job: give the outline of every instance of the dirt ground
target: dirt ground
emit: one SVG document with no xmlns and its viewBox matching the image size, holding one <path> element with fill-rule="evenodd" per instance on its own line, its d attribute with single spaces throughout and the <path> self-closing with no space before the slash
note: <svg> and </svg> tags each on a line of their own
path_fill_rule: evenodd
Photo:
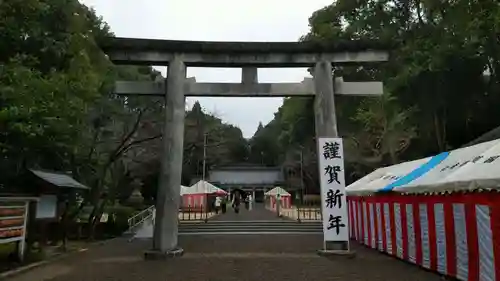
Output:
<svg viewBox="0 0 500 281">
<path fill-rule="evenodd" d="M 317 256 L 316 251 L 322 247 L 322 235 L 287 235 L 281 234 L 259 235 L 224 235 L 191 236 L 179 236 L 179 245 L 186 251 L 183 257 L 161 261 L 145 261 L 142 254 L 151 247 L 151 240 L 133 240 L 129 242 L 127 238 L 119 238 L 91 248 L 87 251 L 75 254 L 65 259 L 54 262 L 8 279 L 12 281 L 138 281 L 144 280 L 151 281 L 283 281 L 333 280 L 352 281 L 433 281 L 443 280 L 441 276 L 423 270 L 417 267 L 379 253 L 352 242 L 352 249 L 357 253 L 354 258 L 339 256 L 328 258 Z M 273 213 L 262 208 L 236 214 L 230 210 L 225 214 L 214 217 L 213 220 L 281 220 Z"/>
</svg>

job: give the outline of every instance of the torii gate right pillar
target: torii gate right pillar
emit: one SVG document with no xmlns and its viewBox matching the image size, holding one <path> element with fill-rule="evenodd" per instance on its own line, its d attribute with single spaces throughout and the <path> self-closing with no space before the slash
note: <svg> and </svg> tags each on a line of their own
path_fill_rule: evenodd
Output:
<svg viewBox="0 0 500 281">
<path fill-rule="evenodd" d="M 323 60 L 315 63 L 313 74 L 315 93 L 314 112 L 315 110 L 315 119 L 316 141 L 319 141 L 319 138 L 334 138 L 338 137 L 334 94 L 334 79 L 332 76 L 332 62 Z M 348 241 L 325 241 L 323 252 L 336 251 L 348 251 L 349 249 Z M 322 173 L 321 169 L 318 173 Z"/>
<path fill-rule="evenodd" d="M 316 138 L 325 137 L 338 137 L 334 96 L 334 87 L 332 73 L 332 62 L 328 61 L 318 61 L 314 68 L 313 75 L 315 91 L 315 118 Z"/>
</svg>

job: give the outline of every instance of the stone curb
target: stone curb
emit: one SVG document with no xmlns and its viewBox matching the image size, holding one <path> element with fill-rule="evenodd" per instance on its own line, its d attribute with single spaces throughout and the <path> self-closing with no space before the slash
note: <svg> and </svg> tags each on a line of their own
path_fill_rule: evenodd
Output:
<svg viewBox="0 0 500 281">
<path fill-rule="evenodd" d="M 6 278 L 13 277 L 26 272 L 33 269 L 49 264 L 76 254 L 85 252 L 91 248 L 96 246 L 100 246 L 106 243 L 116 240 L 124 238 L 124 236 L 121 236 L 113 238 L 107 240 L 88 243 L 85 248 L 76 249 L 66 252 L 57 254 L 47 259 L 38 262 L 32 263 L 22 266 L 0 273 L 0 280 L 5 280 Z"/>
<path fill-rule="evenodd" d="M 328 250 L 320 249 L 322 250 L 318 250 L 317 253 L 320 256 L 327 257 L 331 257 L 340 256 L 345 257 L 351 259 L 356 257 L 356 252 L 351 250 L 352 251 L 338 250 Z"/>
</svg>

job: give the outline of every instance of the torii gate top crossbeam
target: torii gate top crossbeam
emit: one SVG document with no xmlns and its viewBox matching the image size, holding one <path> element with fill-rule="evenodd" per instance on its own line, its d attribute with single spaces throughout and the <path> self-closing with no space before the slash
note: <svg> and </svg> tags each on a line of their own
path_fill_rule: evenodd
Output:
<svg viewBox="0 0 500 281">
<path fill-rule="evenodd" d="M 320 61 L 330 61 L 334 63 L 357 63 L 386 61 L 388 57 L 387 49 L 389 48 L 376 41 L 344 41 L 331 45 L 322 44 L 317 42 L 210 42 L 124 38 L 112 37 L 99 45 L 113 62 L 119 64 L 154 65 L 168 65 L 174 55 L 182 55 L 182 59 L 186 66 L 201 67 L 244 67 L 248 66 L 259 67 L 309 67 Z"/>
</svg>

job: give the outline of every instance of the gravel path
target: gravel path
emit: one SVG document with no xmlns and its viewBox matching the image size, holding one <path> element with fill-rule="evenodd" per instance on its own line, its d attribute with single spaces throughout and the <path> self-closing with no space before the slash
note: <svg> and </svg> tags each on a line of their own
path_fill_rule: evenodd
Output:
<svg viewBox="0 0 500 281">
<path fill-rule="evenodd" d="M 269 280 L 280 281 L 334 280 L 351 281 L 439 281 L 441 277 L 356 244 L 352 245 L 357 254 L 356 258 L 336 257 L 329 259 L 317 256 L 315 252 L 322 244 L 322 237 L 313 235 L 302 236 L 298 235 L 243 235 L 215 236 L 180 236 L 180 243 L 186 252 L 183 257 L 165 261 L 144 261 L 142 257 L 143 251 L 149 248 L 151 240 L 129 242 L 125 239 L 117 239 L 62 260 L 8 279 L 12 281 L 130 281 L 203 281 L 265 281 Z"/>
<path fill-rule="evenodd" d="M 85 252 L 72 255 L 65 260 L 61 260 L 8 279 L 12 281 L 182 281 L 304 281 L 312 280 L 323 281 L 333 280 L 344 281 L 437 281 L 443 279 L 439 276 L 354 243 L 352 247 L 357 254 L 354 259 L 339 256 L 328 259 L 315 254 L 322 244 L 322 235 L 221 235 L 204 236 L 179 236 L 179 245 L 185 249 L 184 257 L 163 261 L 144 261 L 142 255 L 151 245 L 151 240 L 135 240 L 128 242 L 126 238 L 116 239 L 94 247 Z M 250 220 L 281 220 L 274 214 L 260 206 L 251 211 L 243 210 L 237 215 L 231 208 L 228 213 L 212 218 L 219 221 Z"/>
</svg>

